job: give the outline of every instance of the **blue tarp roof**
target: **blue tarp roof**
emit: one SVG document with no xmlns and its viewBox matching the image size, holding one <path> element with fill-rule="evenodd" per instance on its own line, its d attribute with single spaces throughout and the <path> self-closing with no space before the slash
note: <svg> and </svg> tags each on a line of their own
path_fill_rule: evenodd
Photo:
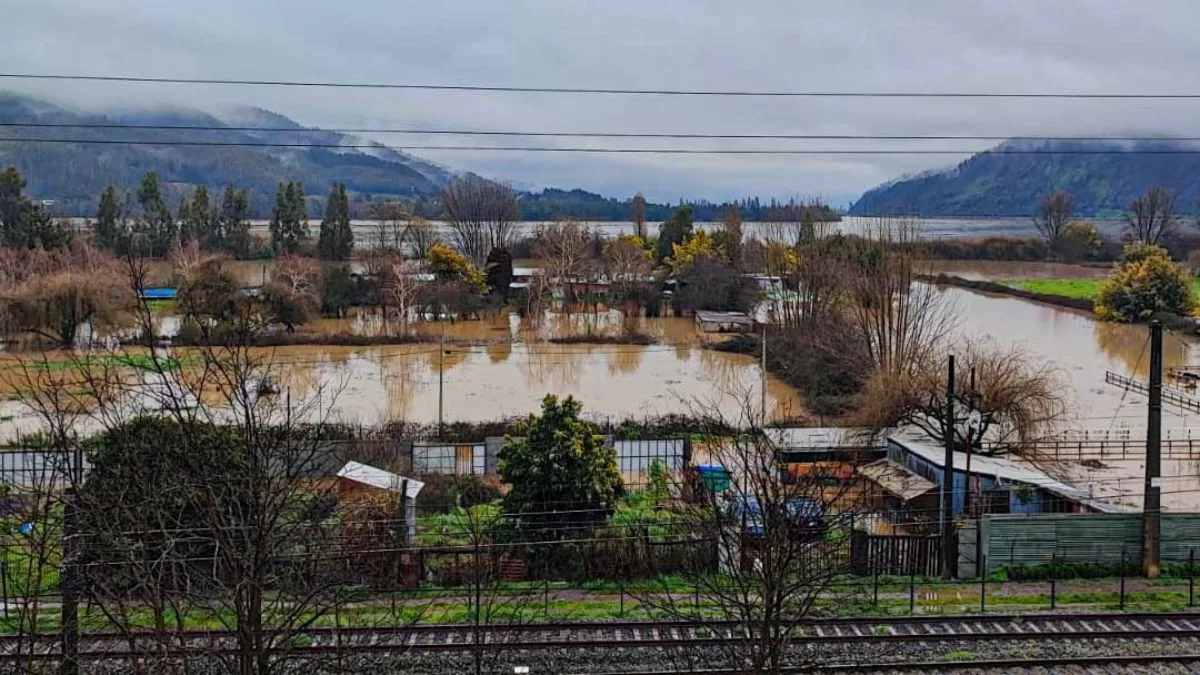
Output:
<svg viewBox="0 0 1200 675">
<path fill-rule="evenodd" d="M 143 290 L 141 297 L 144 299 L 175 299 L 178 293 L 177 289 L 171 288 L 148 288 Z"/>
</svg>

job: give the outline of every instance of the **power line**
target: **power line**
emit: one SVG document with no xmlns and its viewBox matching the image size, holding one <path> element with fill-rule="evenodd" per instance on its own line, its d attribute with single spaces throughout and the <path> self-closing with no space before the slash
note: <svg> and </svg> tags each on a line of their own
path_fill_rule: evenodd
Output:
<svg viewBox="0 0 1200 675">
<path fill-rule="evenodd" d="M 447 91 L 462 92 L 501 93 L 576 94 L 728 97 L 819 98 L 892 98 L 945 99 L 954 98 L 1007 99 L 1172 99 L 1185 100 L 1200 99 L 1200 93 L 1031 92 L 907 91 L 759 90 L 621 88 L 553 87 L 448 84 L 272 80 L 99 75 L 16 73 L 0 73 L 0 78 L 9 79 L 107 82 L 124 83 L 292 87 Z"/>
<path fill-rule="evenodd" d="M 401 151 L 461 151 L 614 154 L 722 155 L 792 155 L 796 156 L 879 155 L 960 155 L 964 154 L 997 155 L 1198 155 L 1200 150 L 1035 150 L 925 149 L 719 149 L 675 148 L 606 148 L 527 146 L 430 145 L 406 145 L 402 146 L 382 146 Z M 378 149 L 383 144 L 347 144 L 197 141 L 34 138 L 0 138 L 0 142 L 23 142 L 27 143 L 205 147 L 252 147 L 308 149 Z"/>
<path fill-rule="evenodd" d="M 683 133 L 661 132 L 557 132 L 383 127 L 325 127 L 303 128 L 203 125 L 82 123 L 0 122 L 0 127 L 37 128 L 185 131 L 207 131 L 311 134 L 326 133 L 481 136 L 512 137 L 593 138 L 698 139 L 733 140 L 971 140 L 990 141 L 1102 141 L 1125 142 L 1150 141 L 1175 142 L 1200 141 L 1200 136 L 1117 136 L 1079 135 L 1057 136 L 946 134 L 923 135 L 901 134 L 792 134 L 770 133 Z"/>
</svg>

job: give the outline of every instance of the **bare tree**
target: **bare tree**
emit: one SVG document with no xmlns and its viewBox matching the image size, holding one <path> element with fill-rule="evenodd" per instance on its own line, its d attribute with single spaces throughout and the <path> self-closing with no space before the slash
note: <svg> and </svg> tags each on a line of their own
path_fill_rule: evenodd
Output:
<svg viewBox="0 0 1200 675">
<path fill-rule="evenodd" d="M 847 277 L 851 322 L 866 347 L 875 370 L 899 376 L 927 361 L 930 354 L 934 353 L 954 325 L 953 308 L 947 305 L 938 290 L 928 283 L 920 283 L 920 276 L 927 271 L 918 250 L 920 221 L 908 219 L 883 219 L 868 226 L 861 239 L 849 250 Z"/>
<path fill-rule="evenodd" d="M 631 204 L 631 217 L 634 227 L 634 234 L 645 243 L 647 237 L 646 226 L 646 200 L 639 191 L 633 198 Z"/>
<path fill-rule="evenodd" d="M 394 311 L 398 319 L 400 335 L 407 335 L 409 331 L 409 322 L 412 311 L 417 302 L 417 297 L 420 285 L 416 281 L 412 267 L 399 256 L 391 256 L 386 259 L 381 271 L 380 294 L 385 303 L 385 315 L 388 308 Z"/>
<path fill-rule="evenodd" d="M 1037 206 L 1037 214 L 1034 219 L 1034 224 L 1038 231 L 1046 240 L 1051 249 L 1057 251 L 1061 240 L 1072 217 L 1073 211 L 1073 199 L 1070 193 L 1064 190 L 1057 190 L 1046 194 L 1042 197 Z"/>
<path fill-rule="evenodd" d="M 431 247 L 439 241 L 432 224 L 426 219 L 416 215 L 411 215 L 405 226 L 403 238 L 410 248 L 412 259 L 423 260 L 427 257 Z"/>
<path fill-rule="evenodd" d="M 413 217 L 404 204 L 397 202 L 377 202 L 370 205 L 369 214 L 375 222 L 375 233 L 376 245 L 380 250 L 400 252 L 403 246 L 405 232 L 409 223 Z"/>
<path fill-rule="evenodd" d="M 946 346 L 921 362 L 920 367 L 901 379 L 877 378 L 867 385 L 863 407 L 859 412 L 868 424 L 878 427 L 906 424 L 918 429 L 943 446 L 951 433 L 956 447 L 979 454 L 992 455 L 1026 452 L 1031 444 L 1052 434 L 1066 418 L 1068 402 L 1059 371 L 1052 363 L 1038 359 L 1020 346 L 998 346 L 987 342 L 971 341 L 951 347 Z M 956 356 L 955 419 L 952 426 L 946 421 L 946 356 L 952 353 Z"/>
<path fill-rule="evenodd" d="M 770 288 L 767 296 L 769 303 L 768 307 L 776 324 L 784 328 L 801 325 L 822 323 L 833 311 L 841 311 L 847 298 L 846 288 L 849 283 L 849 272 L 846 251 L 842 242 L 829 239 L 819 239 L 790 248 L 781 242 L 771 241 L 762 246 L 764 270 L 769 277 L 778 277 L 781 288 Z"/>
<path fill-rule="evenodd" d="M 47 444 L 43 438 L 29 439 L 19 436 L 13 439 L 19 446 L 27 442 L 41 450 L 9 454 L 0 481 L 11 525 L 0 534 L 0 545 L 4 553 L 4 562 L 0 567 L 4 591 L 4 616 L 14 643 L 8 654 L 13 658 L 12 665 L 18 672 L 37 672 L 37 662 L 33 660 L 45 631 L 48 615 L 54 609 L 49 602 L 51 595 L 62 588 L 55 588 L 62 562 L 63 515 L 70 485 L 69 454 L 56 451 L 62 438 L 51 434 L 52 442 Z M 10 372 L 4 379 L 7 385 L 19 381 L 27 382 L 28 368 L 37 368 L 38 363 L 23 363 L 18 368 L 21 372 L 14 378 Z"/>
<path fill-rule="evenodd" d="M 588 276 L 589 260 L 589 236 L 587 228 L 579 223 L 571 220 L 564 220 L 541 226 L 535 235 L 534 256 L 545 261 L 545 268 L 553 278 L 552 282 L 564 290 L 564 304 L 569 308 L 573 301 L 570 290 L 572 285 Z"/>
<path fill-rule="evenodd" d="M 17 256 L 13 266 L 1 273 L 8 277 L 7 283 L 0 284 L 0 309 L 6 317 L 13 331 L 27 333 L 67 346 L 76 341 L 82 327 L 90 326 L 95 330 L 113 327 L 122 321 L 131 303 L 130 293 L 121 280 L 120 268 L 116 259 L 85 244 L 78 244 L 69 251 L 50 253 L 38 251 Z"/>
<path fill-rule="evenodd" d="M 319 479 L 341 463 L 314 401 L 295 401 L 272 384 L 280 372 L 252 344 L 262 328 L 262 313 L 249 302 L 237 305 L 221 322 L 198 321 L 203 337 L 188 363 L 157 348 L 147 351 L 135 370 L 85 356 L 72 361 L 70 386 L 22 388 L 23 402 L 41 414 L 57 446 L 79 448 L 80 433 L 99 433 L 95 465 L 72 502 L 89 533 L 74 552 L 64 553 L 64 621 L 77 621 L 74 604 L 79 592 L 124 636 L 142 630 L 148 615 L 153 622 L 159 656 L 170 652 L 171 640 L 196 648 L 178 629 L 194 618 L 216 623 L 229 630 L 235 651 L 215 650 L 206 655 L 226 673 L 265 675 L 304 656 L 299 641 L 307 629 L 341 607 L 341 589 L 353 580 L 340 543 L 340 527 L 323 505 L 337 504 L 336 481 Z M 128 263 L 135 297 L 145 288 L 145 263 L 131 259 Z M 188 295 L 180 301 L 201 303 L 182 311 L 203 316 L 202 296 Z M 137 312 L 145 330 L 150 330 L 151 312 L 143 301 Z M 145 664 L 150 672 L 162 672 L 161 664 Z"/>
<path fill-rule="evenodd" d="M 1133 200 L 1125 217 L 1127 231 L 1134 241 L 1141 244 L 1158 245 L 1173 235 L 1178 228 L 1177 211 L 1177 194 L 1172 190 L 1161 187 L 1152 187 L 1147 192 Z"/>
<path fill-rule="evenodd" d="M 321 273 L 319 262 L 314 259 L 286 254 L 277 259 L 271 281 L 262 291 L 262 296 L 268 305 L 270 322 L 278 324 L 283 324 L 289 332 L 304 322 L 317 311 L 320 303 L 320 292 L 319 288 Z"/>
<path fill-rule="evenodd" d="M 623 331 L 628 337 L 637 333 L 637 320 L 640 309 L 646 300 L 650 291 L 647 280 L 652 271 L 652 261 L 650 253 L 641 247 L 634 241 L 626 237 L 620 237 L 606 243 L 604 250 L 605 275 L 611 286 L 610 295 L 614 298 L 623 316 Z"/>
<path fill-rule="evenodd" d="M 442 198 L 447 224 L 451 229 L 456 247 L 481 268 L 489 251 L 494 248 L 507 248 L 520 217 L 520 211 L 515 192 L 509 185 L 488 180 L 474 174 L 469 173 L 452 179 L 443 191 Z"/>
<path fill-rule="evenodd" d="M 642 606 L 665 617 L 708 624 L 713 635 L 726 639 L 713 642 L 726 658 L 721 666 L 751 673 L 780 673 L 793 668 L 803 668 L 812 657 L 793 649 L 794 641 L 803 634 L 802 619 L 815 614 L 820 603 L 833 607 L 852 599 L 855 591 L 838 588 L 834 580 L 850 571 L 850 531 L 853 515 L 862 507 L 847 481 L 832 481 L 816 472 L 792 472 L 781 460 L 772 432 L 761 426 L 761 412 L 755 408 L 752 395 L 740 395 L 736 414 L 723 414 L 713 406 L 703 406 L 706 464 L 724 466 L 730 477 L 728 486 L 715 486 L 693 478 L 678 489 L 692 504 L 673 513 L 674 531 L 693 542 L 697 552 L 686 563 L 682 576 L 694 589 L 692 594 L 681 593 L 664 582 L 661 588 L 650 587 L 636 595 Z"/>
</svg>

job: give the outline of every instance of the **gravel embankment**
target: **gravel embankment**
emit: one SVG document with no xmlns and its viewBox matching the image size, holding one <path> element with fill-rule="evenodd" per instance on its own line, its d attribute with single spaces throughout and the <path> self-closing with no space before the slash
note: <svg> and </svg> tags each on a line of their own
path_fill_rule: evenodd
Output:
<svg viewBox="0 0 1200 675">
<path fill-rule="evenodd" d="M 1051 673 L 1058 674 L 1135 673 L 1150 675 L 1173 673 L 1200 673 L 1200 660 L 1190 664 L 1156 664 L 1133 666 L 1037 667 L 1039 659 L 1081 656 L 1094 657 L 1163 654 L 1200 654 L 1200 638 L 1140 639 L 1098 639 L 1027 641 L 989 643 L 955 640 L 890 644 L 850 644 L 792 649 L 791 661 L 797 665 L 833 663 L 902 663 L 947 660 L 946 673 Z M 514 666 L 529 666 L 531 675 L 588 674 L 722 668 L 729 666 L 728 653 L 718 648 L 656 649 L 614 649 L 513 651 L 484 654 L 482 672 L 510 675 Z M 349 673 L 404 673 L 408 675 L 462 675 L 475 672 L 471 654 L 412 653 L 399 655 L 347 655 L 340 660 L 333 657 L 297 663 L 280 671 L 300 675 L 345 675 Z M 1025 668 L 981 670 L 954 666 L 956 661 L 979 659 L 1022 659 L 1031 665 Z M 177 672 L 189 675 L 213 675 L 228 672 L 221 664 L 192 661 L 186 669 L 176 670 L 153 666 L 141 672 Z M 83 675 L 132 675 L 133 671 L 126 662 L 88 663 L 81 668 Z M 51 663 L 34 671 L 0 667 L 0 673 L 33 672 L 55 672 Z M 878 671 L 897 674 L 909 672 L 900 667 Z"/>
</svg>

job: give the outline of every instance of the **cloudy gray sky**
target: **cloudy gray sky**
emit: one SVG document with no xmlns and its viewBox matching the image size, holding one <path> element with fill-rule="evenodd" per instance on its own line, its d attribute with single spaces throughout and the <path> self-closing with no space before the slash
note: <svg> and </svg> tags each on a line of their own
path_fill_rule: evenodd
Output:
<svg viewBox="0 0 1200 675">
<path fill-rule="evenodd" d="M 180 0 L 35 0 L 6 13 L 0 32 L 0 71 L 11 72 L 531 86 L 703 89 L 1031 92 L 1200 92 L 1199 4 L 1191 0 L 837 0 L 441 0 L 434 2 L 383 0 L 312 1 Z M 774 99 L 471 93 L 415 91 L 0 81 L 0 86 L 80 106 L 173 104 L 212 109 L 241 104 L 267 107 L 308 125 L 426 127 L 501 130 L 717 133 L 976 134 L 1002 135 L 1172 133 L 1200 134 L 1200 101 L 1020 100 Z M 844 156 L 840 157 L 622 156 L 480 152 L 424 152 L 424 156 L 447 165 L 508 179 L 521 187 L 580 187 L 619 196 L 641 189 L 651 198 L 819 195 L 840 203 L 898 174 L 951 165 L 964 156 Z M 913 148 L 914 142 L 679 141 L 462 139 L 461 144 L 499 144 L 751 148 Z M 443 137 L 376 137 L 395 145 L 457 142 Z M 985 142 L 929 141 L 920 148 L 979 150 Z"/>
</svg>

